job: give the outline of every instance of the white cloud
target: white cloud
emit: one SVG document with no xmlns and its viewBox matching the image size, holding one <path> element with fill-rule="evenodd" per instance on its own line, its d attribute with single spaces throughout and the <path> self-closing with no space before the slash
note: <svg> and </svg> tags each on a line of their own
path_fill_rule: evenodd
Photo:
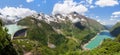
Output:
<svg viewBox="0 0 120 55">
<path fill-rule="evenodd" d="M 111 13 L 114 15 L 120 15 L 120 11 L 118 11 L 116 12 Z"/>
<path fill-rule="evenodd" d="M 27 3 L 33 2 L 35 0 L 26 0 Z"/>
<path fill-rule="evenodd" d="M 80 4 L 87 3 L 84 1 L 80 1 Z"/>
<path fill-rule="evenodd" d="M 99 18 L 99 16 L 95 16 L 95 18 Z"/>
<path fill-rule="evenodd" d="M 114 24 L 120 21 L 120 11 L 115 11 L 117 12 L 113 12 L 110 19 L 107 21 L 107 20 L 104 22 L 109 23 L 113 23 Z"/>
<path fill-rule="evenodd" d="M 71 12 L 75 12 L 74 11 L 82 14 L 88 11 L 88 9 L 83 5 L 76 2 L 73 2 L 73 0 L 66 0 L 62 3 L 56 3 L 53 8 L 52 14 L 60 13 L 63 14 L 67 14 Z"/>
<path fill-rule="evenodd" d="M 93 0 L 85 0 L 90 4 L 92 4 Z"/>
<path fill-rule="evenodd" d="M 117 20 L 112 20 L 110 19 L 106 20 L 102 20 L 98 19 L 97 21 L 104 25 L 113 25 L 117 23 L 119 21 Z"/>
<path fill-rule="evenodd" d="M 115 11 L 117 12 L 113 12 L 111 18 L 120 18 L 120 11 Z"/>
<path fill-rule="evenodd" d="M 96 7 L 92 5 L 90 7 L 91 9 Z"/>
<path fill-rule="evenodd" d="M 96 16 L 94 17 L 95 19 L 96 20 L 100 23 L 104 25 L 113 25 L 117 23 L 118 21 L 118 19 L 101 19 L 101 17 L 100 16 Z"/>
<path fill-rule="evenodd" d="M 12 17 L 13 17 L 17 16 L 23 18 L 30 15 L 37 13 L 36 11 L 28 9 L 29 8 L 22 8 L 16 7 L 18 8 L 12 7 L 4 7 L 6 8 L 0 9 L 0 13 L 4 16 L 10 16 L 9 20 L 10 18 L 12 20 L 11 16 Z"/>
<path fill-rule="evenodd" d="M 117 0 L 99 0 L 95 2 L 95 4 L 101 7 L 110 6 L 114 6 L 119 4 Z"/>
</svg>

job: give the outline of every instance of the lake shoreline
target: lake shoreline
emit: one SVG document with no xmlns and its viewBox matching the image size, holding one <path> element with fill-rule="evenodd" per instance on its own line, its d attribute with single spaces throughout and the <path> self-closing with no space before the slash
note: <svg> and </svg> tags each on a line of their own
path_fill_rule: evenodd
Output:
<svg viewBox="0 0 120 55">
<path fill-rule="evenodd" d="M 90 50 L 98 46 L 99 45 L 101 45 L 104 39 L 113 37 L 111 35 L 110 37 L 110 32 L 107 30 L 101 30 L 100 32 L 95 35 L 95 37 L 91 38 L 89 41 L 81 46 L 83 50 Z M 90 45 L 92 40 L 92 44 L 94 47 L 93 48 L 89 48 L 88 45 L 89 47 L 89 43 Z M 97 38 L 97 39 L 96 40 L 96 38 Z M 97 42 L 97 43 L 96 44 L 96 42 Z M 99 44 L 98 45 L 98 43 L 99 43 Z M 95 44 L 95 45 L 94 46 L 94 44 Z M 86 47 L 86 46 L 87 46 L 88 47 Z"/>
<path fill-rule="evenodd" d="M 82 49 L 85 50 L 89 50 L 91 49 L 85 47 L 92 41 L 92 40 L 96 38 L 97 34 L 98 35 L 100 34 L 98 33 L 91 39 L 89 40 L 91 41 L 89 41 L 83 45 L 82 44 Z"/>
</svg>

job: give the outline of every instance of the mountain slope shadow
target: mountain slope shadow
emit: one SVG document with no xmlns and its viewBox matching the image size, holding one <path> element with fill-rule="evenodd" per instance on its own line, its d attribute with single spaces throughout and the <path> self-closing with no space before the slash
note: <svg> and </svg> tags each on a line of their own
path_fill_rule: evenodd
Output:
<svg viewBox="0 0 120 55">
<path fill-rule="evenodd" d="M 77 22 L 73 24 L 75 25 L 75 26 L 80 29 L 83 30 L 85 29 L 85 25 L 84 27 L 80 22 Z"/>
<path fill-rule="evenodd" d="M 118 35 L 120 32 L 120 27 L 118 27 L 114 29 L 111 33 L 113 36 L 118 36 Z"/>
</svg>

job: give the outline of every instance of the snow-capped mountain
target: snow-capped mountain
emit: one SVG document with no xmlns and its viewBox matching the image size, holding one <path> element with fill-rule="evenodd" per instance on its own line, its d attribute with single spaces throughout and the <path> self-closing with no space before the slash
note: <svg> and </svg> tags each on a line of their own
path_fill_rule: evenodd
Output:
<svg viewBox="0 0 120 55">
<path fill-rule="evenodd" d="M 62 23 L 66 23 L 68 21 L 73 24 L 77 27 L 81 29 L 83 29 L 85 26 L 89 28 L 94 27 L 96 27 L 97 30 L 97 27 L 101 27 L 102 29 L 102 25 L 98 22 L 97 21 L 84 16 L 79 14 L 80 13 L 74 12 L 72 12 L 68 14 L 62 14 L 48 15 L 43 13 L 39 13 L 38 15 L 38 13 L 34 13 L 34 14 L 28 16 L 34 17 L 36 19 L 44 21 L 49 24 L 54 23 L 59 23 L 57 24 Z M 7 24 L 11 24 L 16 23 L 20 20 L 25 18 L 26 17 L 23 18 L 19 16 L 8 16 L 10 15 L 6 16 L 5 16 L 1 14 L 0 16 L 4 23 Z"/>
<path fill-rule="evenodd" d="M 58 22 L 56 23 L 63 22 L 64 22 L 68 20 L 72 22 L 72 23 L 81 22 L 82 23 L 87 22 L 85 17 L 75 12 L 72 12 L 72 13 L 64 15 L 60 14 L 50 15 L 52 16 L 42 13 L 35 15 L 33 15 L 34 17 L 40 20 L 43 20 L 47 22 L 47 23 L 54 22 Z"/>
</svg>

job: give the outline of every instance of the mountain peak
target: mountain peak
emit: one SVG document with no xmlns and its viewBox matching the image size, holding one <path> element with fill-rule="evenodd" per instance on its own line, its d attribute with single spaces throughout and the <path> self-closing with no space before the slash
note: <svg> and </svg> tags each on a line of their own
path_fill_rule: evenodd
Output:
<svg viewBox="0 0 120 55">
<path fill-rule="evenodd" d="M 79 15 L 79 13 L 78 13 L 74 11 L 74 12 L 69 13 L 71 14 L 75 14 Z"/>
</svg>

